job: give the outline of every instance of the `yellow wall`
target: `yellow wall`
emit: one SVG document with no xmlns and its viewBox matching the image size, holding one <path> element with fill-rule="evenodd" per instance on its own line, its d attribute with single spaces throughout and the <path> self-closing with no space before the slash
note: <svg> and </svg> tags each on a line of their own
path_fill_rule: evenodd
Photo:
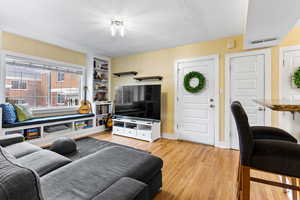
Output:
<svg viewBox="0 0 300 200">
<path fill-rule="evenodd" d="M 126 71 L 137 71 L 139 76 L 158 75 L 162 75 L 163 79 L 161 83 L 163 96 L 162 111 L 162 133 L 174 133 L 174 62 L 179 59 L 185 59 L 216 54 L 220 54 L 220 89 L 224 90 L 225 83 L 224 81 L 224 77 L 225 54 L 230 53 L 242 52 L 243 36 L 241 35 L 231 37 L 188 45 L 167 49 L 120 57 L 112 59 L 112 73 Z M 278 98 L 278 67 L 279 47 L 290 45 L 300 45 L 300 27 L 291 31 L 287 37 L 278 48 L 278 46 L 272 48 L 272 78 L 273 84 L 271 89 L 273 98 Z M 132 77 L 112 77 L 112 96 L 114 96 L 114 90 L 117 86 L 127 84 L 136 84 Z M 224 141 L 224 94 L 220 94 L 220 141 Z M 231 39 L 236 40 L 236 48 L 232 49 L 226 49 L 227 41 Z M 272 115 L 272 121 L 273 125 L 277 125 L 277 116 L 274 112 Z M 153 83 L 160 83 L 158 82 L 150 82 Z"/>
<path fill-rule="evenodd" d="M 0 51 L 2 48 L 2 37 L 3 33 L 0 29 Z"/>
<path fill-rule="evenodd" d="M 68 63 L 82 65 L 82 66 L 86 66 L 86 55 L 83 53 L 67 49 L 46 43 L 32 39 L 17 35 L 5 32 L 2 32 L 2 49 L 24 54 L 34 56 L 60 61 Z"/>
</svg>

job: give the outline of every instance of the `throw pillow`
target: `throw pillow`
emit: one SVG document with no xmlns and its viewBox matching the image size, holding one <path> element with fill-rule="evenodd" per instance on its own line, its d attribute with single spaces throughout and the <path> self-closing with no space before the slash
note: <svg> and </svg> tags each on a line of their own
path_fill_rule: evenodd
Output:
<svg viewBox="0 0 300 200">
<path fill-rule="evenodd" d="M 2 109 L 2 117 L 3 123 L 9 123 L 7 124 L 15 123 L 17 119 L 16 113 L 15 109 L 12 104 L 8 103 L 3 103 L 5 104 L 1 104 L 0 106 Z"/>
<path fill-rule="evenodd" d="M 19 122 L 27 120 L 32 119 L 32 114 L 27 107 L 26 107 L 22 105 L 14 104 L 14 105 L 16 112 L 18 121 L 21 121 Z"/>
</svg>

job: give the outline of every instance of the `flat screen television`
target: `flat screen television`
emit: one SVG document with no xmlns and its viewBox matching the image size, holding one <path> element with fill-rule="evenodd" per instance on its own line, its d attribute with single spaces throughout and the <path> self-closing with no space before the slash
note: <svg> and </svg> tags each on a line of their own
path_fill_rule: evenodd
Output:
<svg viewBox="0 0 300 200">
<path fill-rule="evenodd" d="M 139 118 L 155 120 L 161 120 L 161 85 L 133 85 L 131 86 L 122 86 L 117 89 L 115 95 L 115 116 L 119 116 Z"/>
</svg>

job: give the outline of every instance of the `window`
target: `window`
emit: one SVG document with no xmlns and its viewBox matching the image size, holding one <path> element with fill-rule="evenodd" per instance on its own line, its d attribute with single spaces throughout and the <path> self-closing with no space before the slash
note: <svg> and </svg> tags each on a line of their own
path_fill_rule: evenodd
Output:
<svg viewBox="0 0 300 200">
<path fill-rule="evenodd" d="M 63 94 L 57 94 L 57 104 L 65 104 L 65 95 Z"/>
<path fill-rule="evenodd" d="M 23 99 L 13 99 L 15 100 L 10 99 L 6 99 L 6 103 L 7 102 L 15 104 L 18 104 L 23 105 L 21 104 L 26 104 L 25 100 Z"/>
<path fill-rule="evenodd" d="M 17 104 L 25 104 L 35 109 L 51 107 L 52 108 L 71 105 L 75 105 L 75 103 L 68 103 L 68 99 L 71 102 L 80 102 L 81 98 L 81 87 L 83 76 L 83 69 L 77 67 L 63 66 L 58 66 L 51 63 L 43 63 L 43 62 L 17 58 L 13 57 L 7 57 L 6 59 L 5 92 L 5 97 L 7 102 L 13 102 Z"/>
<path fill-rule="evenodd" d="M 27 88 L 27 84 L 26 81 L 18 80 L 12 80 L 11 83 L 11 89 L 26 89 Z"/>
<path fill-rule="evenodd" d="M 64 72 L 57 72 L 57 82 L 63 82 L 64 80 Z"/>
</svg>

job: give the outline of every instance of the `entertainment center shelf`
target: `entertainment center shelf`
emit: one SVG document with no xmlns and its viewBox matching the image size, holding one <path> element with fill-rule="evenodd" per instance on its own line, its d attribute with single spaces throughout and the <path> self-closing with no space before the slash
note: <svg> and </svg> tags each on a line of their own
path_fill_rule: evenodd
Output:
<svg viewBox="0 0 300 200">
<path fill-rule="evenodd" d="M 113 119 L 113 134 L 134 138 L 147 141 L 152 142 L 160 138 L 160 121 L 140 120 L 133 119 L 127 118 L 115 118 L 117 119 Z"/>
</svg>

